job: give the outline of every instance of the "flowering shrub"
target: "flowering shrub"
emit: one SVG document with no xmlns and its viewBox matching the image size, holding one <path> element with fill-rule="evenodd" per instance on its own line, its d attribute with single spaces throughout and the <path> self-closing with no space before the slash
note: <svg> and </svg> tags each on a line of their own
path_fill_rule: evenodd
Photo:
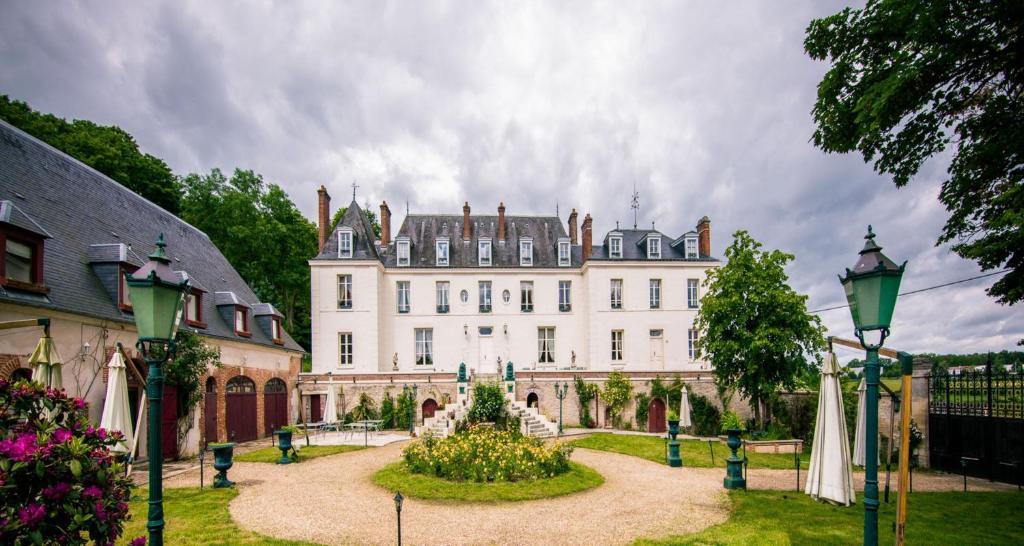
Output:
<svg viewBox="0 0 1024 546">
<path fill-rule="evenodd" d="M 122 533 L 123 523 L 127 518 L 130 483 L 108 449 L 121 439 L 120 433 L 108 433 L 89 424 L 86 404 L 80 398 L 69 398 L 61 391 L 45 388 L 37 383 L 20 381 L 16 383 L 0 380 L 0 544 L 112 544 Z"/>
<path fill-rule="evenodd" d="M 404 460 L 412 473 L 428 474 L 456 481 L 515 481 L 553 477 L 569 470 L 569 460 L 573 447 L 560 442 L 548 448 L 540 439 L 525 437 L 513 431 L 496 430 L 490 427 L 475 427 L 440 440 L 428 435 L 407 447 L 403 453 Z"/>
</svg>

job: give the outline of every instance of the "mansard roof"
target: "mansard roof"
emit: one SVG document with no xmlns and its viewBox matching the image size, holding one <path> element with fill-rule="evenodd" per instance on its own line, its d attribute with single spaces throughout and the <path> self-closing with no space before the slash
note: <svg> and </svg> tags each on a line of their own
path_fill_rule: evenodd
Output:
<svg viewBox="0 0 1024 546">
<path fill-rule="evenodd" d="M 353 200 L 349 205 L 335 229 L 327 239 L 322 250 L 314 259 L 319 260 L 333 260 L 339 258 L 338 252 L 339 248 L 338 233 L 344 230 L 350 230 L 353 234 L 353 253 L 350 259 L 357 260 L 379 260 L 380 258 L 376 248 L 377 244 L 373 229 L 362 208 Z"/>
<path fill-rule="evenodd" d="M 592 250 L 591 260 L 624 261 L 718 261 L 711 256 L 699 256 L 695 258 L 686 258 L 684 245 L 674 245 L 673 239 L 656 230 L 646 229 L 618 229 L 611 232 L 621 235 L 623 240 L 622 251 L 622 258 L 610 258 L 608 244 L 608 236 L 606 236 L 602 245 L 595 245 Z M 661 258 L 648 259 L 644 241 L 652 235 L 660 236 Z M 689 233 L 678 239 L 691 235 Z M 692 236 L 696 238 L 695 232 Z"/>
</svg>

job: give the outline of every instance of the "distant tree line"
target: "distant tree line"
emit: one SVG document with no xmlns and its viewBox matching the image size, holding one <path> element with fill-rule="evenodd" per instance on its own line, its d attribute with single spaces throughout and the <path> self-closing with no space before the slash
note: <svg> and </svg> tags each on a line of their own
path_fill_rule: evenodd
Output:
<svg viewBox="0 0 1024 546">
<path fill-rule="evenodd" d="M 964 366 L 983 366 L 991 360 L 994 367 L 1011 366 L 1019 366 L 1024 363 L 1024 351 L 1015 351 L 1004 350 L 997 352 L 962 354 L 947 354 L 921 353 L 917 356 L 924 356 L 930 358 L 938 366 L 946 369 Z M 879 358 L 883 368 L 883 377 L 900 377 L 900 369 L 896 361 L 885 358 Z M 860 359 L 852 359 L 847 366 L 847 369 L 854 368 L 862 368 L 865 363 Z"/>
</svg>

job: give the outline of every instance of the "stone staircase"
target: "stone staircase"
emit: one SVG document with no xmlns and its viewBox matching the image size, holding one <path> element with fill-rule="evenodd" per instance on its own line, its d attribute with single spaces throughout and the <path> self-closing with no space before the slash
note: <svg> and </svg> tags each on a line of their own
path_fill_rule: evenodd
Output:
<svg viewBox="0 0 1024 546">
<path fill-rule="evenodd" d="M 525 435 L 542 438 L 548 438 L 557 436 L 558 430 L 558 425 L 539 413 L 538 409 L 527 407 L 525 401 L 515 400 L 509 400 L 509 409 L 510 413 L 520 418 L 521 422 L 521 430 Z"/>
</svg>

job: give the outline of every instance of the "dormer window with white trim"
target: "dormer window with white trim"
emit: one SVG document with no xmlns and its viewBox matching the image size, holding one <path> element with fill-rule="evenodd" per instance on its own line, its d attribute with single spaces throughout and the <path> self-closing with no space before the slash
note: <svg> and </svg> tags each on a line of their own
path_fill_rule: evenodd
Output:
<svg viewBox="0 0 1024 546">
<path fill-rule="evenodd" d="M 647 240 L 647 259 L 661 259 L 661 237 L 657 236 L 650 236 Z"/>
<path fill-rule="evenodd" d="M 438 238 L 435 243 L 436 266 L 443 267 L 449 266 L 449 254 L 450 244 L 448 238 Z"/>
<path fill-rule="evenodd" d="M 406 237 L 400 237 L 396 239 L 397 251 L 397 265 L 400 267 L 408 267 L 410 264 L 410 240 Z"/>
<path fill-rule="evenodd" d="M 492 264 L 492 243 L 490 238 L 481 238 L 478 242 L 478 265 L 482 267 L 490 267 Z"/>
<path fill-rule="evenodd" d="M 558 264 L 560 267 L 571 266 L 571 246 L 569 238 L 563 238 L 558 240 Z"/>
<path fill-rule="evenodd" d="M 533 243 L 532 238 L 526 237 L 522 237 L 519 242 L 520 264 L 522 266 L 533 266 Z"/>
<path fill-rule="evenodd" d="M 622 258 L 622 235 L 613 235 L 609 237 L 609 258 L 620 259 Z"/>
<path fill-rule="evenodd" d="M 338 232 L 338 258 L 352 258 L 353 254 L 353 233 L 352 228 L 341 228 Z"/>
<path fill-rule="evenodd" d="M 690 259 L 698 258 L 697 238 L 693 237 L 689 237 L 685 239 L 685 258 Z"/>
</svg>

